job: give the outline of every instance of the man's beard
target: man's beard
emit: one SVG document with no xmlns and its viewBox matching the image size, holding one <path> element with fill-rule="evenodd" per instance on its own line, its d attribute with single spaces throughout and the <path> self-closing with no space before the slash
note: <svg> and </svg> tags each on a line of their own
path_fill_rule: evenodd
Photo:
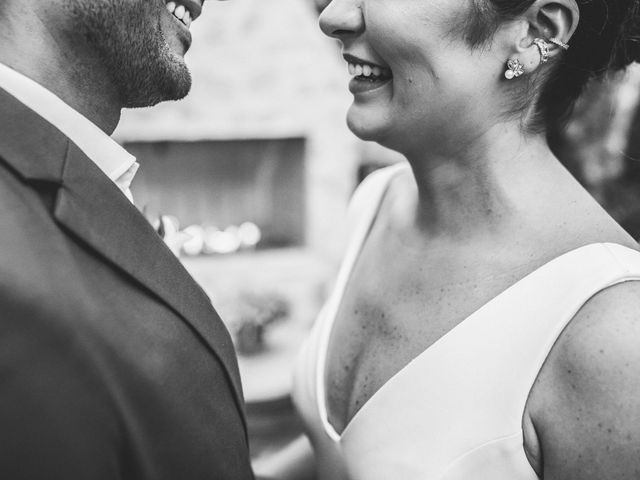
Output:
<svg viewBox="0 0 640 480">
<path fill-rule="evenodd" d="M 188 69 L 181 57 L 172 52 L 162 32 L 158 8 L 164 8 L 162 0 L 66 0 L 67 12 L 73 21 L 75 35 L 79 32 L 97 53 L 117 91 L 124 108 L 130 108 L 151 106 L 163 101 L 183 99 L 188 93 L 191 87 L 191 77 Z"/>
</svg>

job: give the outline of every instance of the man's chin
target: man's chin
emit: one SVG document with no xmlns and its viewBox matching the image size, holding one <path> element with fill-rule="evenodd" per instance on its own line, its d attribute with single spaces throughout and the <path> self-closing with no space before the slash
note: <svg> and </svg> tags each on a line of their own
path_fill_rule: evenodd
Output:
<svg viewBox="0 0 640 480">
<path fill-rule="evenodd" d="M 124 108 L 137 108 L 150 107 L 162 102 L 180 100 L 188 95 L 192 86 L 192 77 L 183 59 L 174 54 L 166 56 L 161 62 L 152 62 L 156 65 L 149 65 L 146 74 L 138 77 L 145 80 L 127 84 L 127 92 L 124 96 Z"/>
<path fill-rule="evenodd" d="M 144 29 L 133 20 L 129 24 L 126 20 L 108 29 L 97 30 L 100 34 L 96 39 L 96 43 L 104 55 L 105 65 L 109 68 L 124 108 L 136 108 L 153 106 L 164 101 L 178 100 L 187 96 L 191 88 L 192 79 L 184 58 L 186 47 L 177 35 L 165 35 L 162 26 L 164 16 L 158 19 L 158 23 L 147 22 Z M 132 5 L 150 0 L 118 0 L 118 5 L 122 2 L 133 2 Z M 113 22 L 113 17 L 101 17 L 104 23 Z M 149 18 L 153 18 L 153 13 L 149 13 Z M 115 31 L 116 35 L 108 34 Z"/>
<path fill-rule="evenodd" d="M 189 93 L 191 89 L 191 82 L 187 84 L 183 84 L 171 90 L 165 90 L 161 92 L 146 92 L 137 98 L 132 98 L 125 102 L 124 108 L 142 108 L 151 107 L 163 102 L 170 101 L 176 101 L 184 99 Z"/>
</svg>

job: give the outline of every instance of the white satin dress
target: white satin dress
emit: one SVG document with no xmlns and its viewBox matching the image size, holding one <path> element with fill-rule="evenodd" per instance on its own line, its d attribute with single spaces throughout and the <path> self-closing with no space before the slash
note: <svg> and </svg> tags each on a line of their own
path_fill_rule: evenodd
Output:
<svg viewBox="0 0 640 480">
<path fill-rule="evenodd" d="M 353 199 L 358 220 L 334 290 L 319 317 L 301 353 L 295 372 L 293 397 L 314 446 L 322 480 L 534 480 L 538 479 L 524 452 L 522 422 L 527 398 L 540 369 L 559 335 L 583 304 L 599 291 L 618 283 L 640 279 L 640 253 L 617 244 L 591 244 L 566 253 L 539 268 L 491 300 L 414 359 L 379 389 L 357 413 L 342 432 L 337 433 L 327 419 L 325 380 L 326 353 L 333 325 L 348 279 L 378 211 L 379 204 L 392 178 L 406 166 L 396 166 L 375 173 L 366 180 Z"/>
</svg>

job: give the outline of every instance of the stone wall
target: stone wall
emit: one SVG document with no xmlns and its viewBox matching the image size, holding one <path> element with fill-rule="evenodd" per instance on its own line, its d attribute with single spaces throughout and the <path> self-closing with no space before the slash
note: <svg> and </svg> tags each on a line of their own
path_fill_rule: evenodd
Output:
<svg viewBox="0 0 640 480">
<path fill-rule="evenodd" d="M 115 137 L 122 142 L 159 141 L 196 141 L 200 140 L 296 137 L 301 136 L 307 138 L 307 240 L 310 247 L 319 254 L 335 257 L 341 248 L 342 222 L 346 206 L 353 189 L 362 146 L 348 130 L 344 119 L 351 97 L 347 90 L 348 74 L 337 43 L 323 36 L 317 25 L 317 15 L 312 3 L 299 0 L 243 0 L 227 2 L 206 2 L 202 17 L 192 26 L 194 44 L 187 57 L 193 76 L 193 88 L 190 96 L 182 101 L 165 104 L 149 109 L 126 112 Z"/>
</svg>

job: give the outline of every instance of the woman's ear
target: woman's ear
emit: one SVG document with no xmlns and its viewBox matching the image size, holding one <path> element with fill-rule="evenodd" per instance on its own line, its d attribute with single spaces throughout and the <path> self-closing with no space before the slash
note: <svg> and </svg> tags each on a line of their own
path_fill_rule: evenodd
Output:
<svg viewBox="0 0 640 480">
<path fill-rule="evenodd" d="M 517 57 L 523 64 L 525 71 L 532 72 L 538 69 L 543 64 L 543 49 L 547 50 L 544 54 L 546 60 L 550 60 L 564 52 L 577 28 L 579 20 L 579 8 L 575 0 L 536 0 L 523 16 L 522 28 L 517 47 Z M 543 40 L 542 45 L 537 39 Z"/>
<path fill-rule="evenodd" d="M 547 41 L 554 39 L 558 41 L 562 44 L 568 45 L 579 24 L 580 14 L 576 0 L 537 0 L 529 9 L 526 16 L 530 26 L 530 30 L 531 42 L 535 38 L 540 38 Z M 549 57 L 552 58 L 562 52 L 563 49 L 557 44 L 550 44 Z"/>
</svg>

